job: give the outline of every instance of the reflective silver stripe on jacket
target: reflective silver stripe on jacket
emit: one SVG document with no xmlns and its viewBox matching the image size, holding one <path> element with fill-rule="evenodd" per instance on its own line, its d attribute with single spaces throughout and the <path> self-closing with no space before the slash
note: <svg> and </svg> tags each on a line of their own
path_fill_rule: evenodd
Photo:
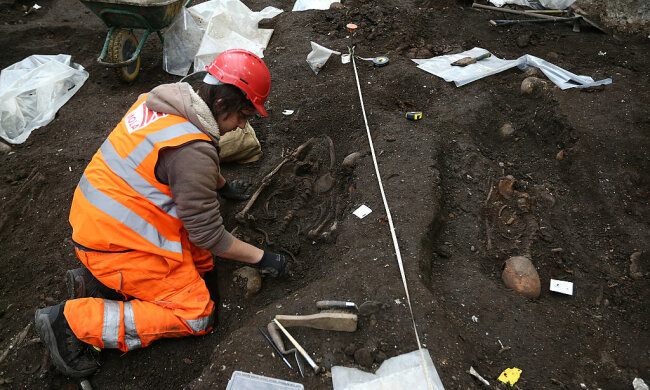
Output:
<svg viewBox="0 0 650 390">
<path fill-rule="evenodd" d="M 189 122 L 184 122 L 177 124 L 147 135 L 143 141 L 125 158 L 128 159 L 134 168 L 140 165 L 144 159 L 153 151 L 155 143 L 168 141 L 183 135 L 192 134 L 202 134 L 201 130 Z"/>
<path fill-rule="evenodd" d="M 104 348 L 117 348 L 120 323 L 120 305 L 118 301 L 103 300 L 104 306 L 104 311 L 102 335 L 102 340 L 104 344 Z"/>
<path fill-rule="evenodd" d="M 176 253 L 182 253 L 182 247 L 180 242 L 175 241 L 171 241 L 162 236 L 156 228 L 134 212 L 128 208 L 105 194 L 93 186 L 88 180 L 84 172 L 79 183 L 79 187 L 85 198 L 94 206 L 100 210 L 128 227 L 143 238 L 155 246 L 164 250 Z"/>
<path fill-rule="evenodd" d="M 134 190 L 157 206 L 171 216 L 178 218 L 176 211 L 176 206 L 171 197 L 165 194 L 160 191 L 146 180 L 142 176 L 126 163 L 122 159 L 114 148 L 111 142 L 107 138 L 100 148 L 101 153 L 109 168 L 117 175 L 121 178 Z"/>
<path fill-rule="evenodd" d="M 134 190 L 173 217 L 178 218 L 176 211 L 176 206 L 172 199 L 152 185 L 137 172 L 135 170 L 154 149 L 156 143 L 168 141 L 177 137 L 189 134 L 201 134 L 202 132 L 195 126 L 189 122 L 183 122 L 160 130 L 154 133 L 149 134 L 145 138 L 126 158 L 122 158 L 117 152 L 109 139 L 105 140 L 100 149 L 105 161 L 109 167 L 115 174 L 121 178 Z"/>
<path fill-rule="evenodd" d="M 214 320 L 215 310 L 210 315 L 194 320 L 184 320 L 190 327 L 194 332 L 198 332 L 206 330 L 210 327 Z"/>
<path fill-rule="evenodd" d="M 124 315 L 125 337 L 125 342 L 128 350 L 130 351 L 134 349 L 137 349 L 142 347 L 141 341 L 138 335 L 136 327 L 134 313 L 133 308 L 131 302 L 124 302 Z"/>
</svg>

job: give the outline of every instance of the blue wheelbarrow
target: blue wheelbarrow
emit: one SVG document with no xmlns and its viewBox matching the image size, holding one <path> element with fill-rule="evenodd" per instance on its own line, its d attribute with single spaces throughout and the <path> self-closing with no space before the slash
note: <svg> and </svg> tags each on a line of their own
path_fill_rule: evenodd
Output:
<svg viewBox="0 0 650 390">
<path fill-rule="evenodd" d="M 121 80 L 128 83 L 132 82 L 137 78 L 140 68 L 140 53 L 144 43 L 149 35 L 154 31 L 163 43 L 163 37 L 160 30 L 168 26 L 183 6 L 187 7 L 193 0 L 105 0 L 101 1 L 79 0 L 104 22 L 109 29 L 102 51 L 97 60 L 101 65 L 114 69 L 116 76 Z M 135 30 L 145 30 L 139 43 L 133 32 Z"/>
</svg>

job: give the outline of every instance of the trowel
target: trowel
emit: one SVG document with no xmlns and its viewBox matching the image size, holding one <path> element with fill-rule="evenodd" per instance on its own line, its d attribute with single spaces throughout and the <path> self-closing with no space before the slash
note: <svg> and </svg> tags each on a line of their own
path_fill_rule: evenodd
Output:
<svg viewBox="0 0 650 390">
<path fill-rule="evenodd" d="M 465 66 L 476 63 L 478 61 L 491 57 L 491 53 L 488 52 L 477 57 L 465 57 L 458 60 L 450 64 L 453 66 L 460 66 L 464 67 Z"/>
</svg>

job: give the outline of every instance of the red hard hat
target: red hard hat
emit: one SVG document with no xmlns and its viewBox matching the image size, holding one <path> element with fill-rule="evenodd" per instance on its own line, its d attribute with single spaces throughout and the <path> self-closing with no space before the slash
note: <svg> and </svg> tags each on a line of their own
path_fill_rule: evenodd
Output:
<svg viewBox="0 0 650 390">
<path fill-rule="evenodd" d="M 244 49 L 231 49 L 221 53 L 211 64 L 206 67 L 207 72 L 223 83 L 235 85 L 246 93 L 247 97 L 253 104 L 257 110 L 262 116 L 267 117 L 268 115 L 264 107 L 264 103 L 270 91 L 270 83 L 271 85 L 270 73 L 264 62 L 256 55 Z"/>
</svg>

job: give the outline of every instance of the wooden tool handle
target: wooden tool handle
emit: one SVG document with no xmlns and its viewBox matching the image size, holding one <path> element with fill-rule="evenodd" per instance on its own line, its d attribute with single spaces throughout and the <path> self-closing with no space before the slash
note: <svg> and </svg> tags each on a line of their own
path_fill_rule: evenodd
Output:
<svg viewBox="0 0 650 390">
<path fill-rule="evenodd" d="M 313 328 L 317 329 L 352 332 L 356 331 L 357 327 L 357 315 L 350 313 L 322 312 L 321 313 L 309 315 L 276 315 L 275 319 L 281 322 L 286 327 L 295 327 L 300 326 Z"/>
</svg>

